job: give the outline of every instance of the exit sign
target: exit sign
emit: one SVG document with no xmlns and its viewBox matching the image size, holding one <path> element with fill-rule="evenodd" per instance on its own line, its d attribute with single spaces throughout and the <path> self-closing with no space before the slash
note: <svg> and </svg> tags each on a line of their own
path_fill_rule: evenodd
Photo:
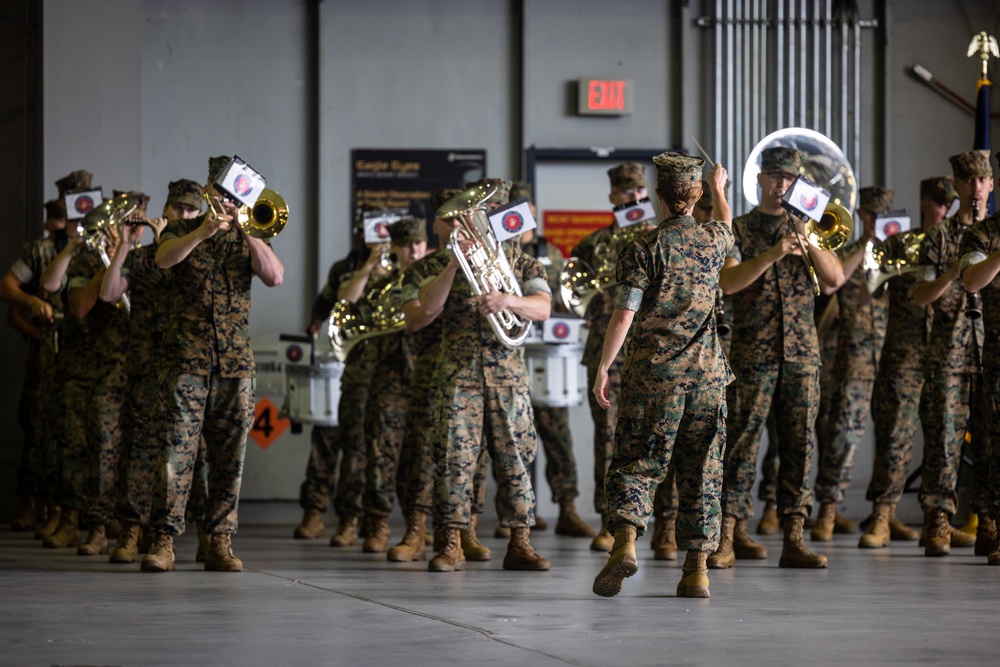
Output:
<svg viewBox="0 0 1000 667">
<path fill-rule="evenodd" d="M 633 81 L 618 79 L 579 79 L 578 84 L 578 101 L 577 110 L 579 114 L 588 115 L 631 115 L 633 107 Z"/>
</svg>

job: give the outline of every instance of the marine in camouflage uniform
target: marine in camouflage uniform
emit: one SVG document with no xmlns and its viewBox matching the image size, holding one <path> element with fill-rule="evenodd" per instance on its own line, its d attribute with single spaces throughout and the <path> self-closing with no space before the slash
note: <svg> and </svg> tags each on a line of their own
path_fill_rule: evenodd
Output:
<svg viewBox="0 0 1000 667">
<path fill-rule="evenodd" d="M 706 559 L 719 546 L 720 498 L 726 427 L 726 386 L 733 378 L 717 337 L 715 311 L 718 276 L 733 242 L 729 209 L 722 190 L 728 173 L 719 164 L 714 168 L 712 182 L 719 221 L 698 222 L 689 214 L 700 193 L 703 159 L 668 152 L 653 158 L 658 168 L 657 191 L 666 219 L 623 250 L 617 261 L 617 293 L 593 393 L 602 408 L 608 408 L 608 371 L 634 320 L 635 324 L 622 375 L 622 388 L 613 457 L 605 483 L 608 505 L 608 528 L 614 533 L 614 545 L 608 561 L 595 580 L 593 590 L 597 595 L 614 596 L 620 591 L 622 580 L 638 571 L 634 540 L 643 534 L 653 509 L 651 492 L 665 477 L 668 466 L 675 468 L 679 500 L 677 546 L 688 553 L 677 589 L 678 597 L 710 597 Z"/>
<path fill-rule="evenodd" d="M 880 548 L 888 545 L 890 540 L 914 540 L 918 535 L 895 518 L 896 505 L 901 500 L 912 454 L 913 440 L 919 424 L 918 406 L 924 381 L 925 347 L 930 321 L 930 311 L 916 302 L 914 293 L 920 274 L 912 271 L 886 281 L 885 288 L 888 300 L 886 336 L 874 384 L 871 406 L 875 448 L 872 474 L 865 498 L 873 503 L 872 520 L 859 540 L 860 548 Z M 935 177 L 921 182 L 921 208 L 925 209 L 925 200 L 930 200 L 936 207 L 945 210 L 957 196 L 949 178 Z M 904 236 L 897 234 L 884 241 L 883 250 L 887 257 L 905 258 Z M 925 218 L 925 229 L 941 221 Z M 915 257 L 906 261 L 913 266 L 918 265 Z"/>
<path fill-rule="evenodd" d="M 928 230 L 920 247 L 920 265 L 928 267 L 924 279 L 916 286 L 915 297 L 920 305 L 933 304 L 934 313 L 926 351 L 924 383 L 919 406 L 919 413 L 924 435 L 924 455 L 919 499 L 924 510 L 925 556 L 947 556 L 954 543 L 950 521 L 957 509 L 956 490 L 961 453 L 967 425 L 973 442 L 985 443 L 986 431 L 982 407 L 979 403 L 982 372 L 981 360 L 983 337 L 983 321 L 967 315 L 967 294 L 959 279 L 962 236 L 974 221 L 974 201 L 985 213 L 985 202 L 993 183 L 988 151 L 978 150 L 951 156 L 956 189 L 961 199 L 957 214 Z M 979 499 L 973 494 L 974 509 Z"/>
<path fill-rule="evenodd" d="M 395 501 L 400 459 L 410 398 L 410 379 L 416 354 L 413 339 L 404 322 L 398 331 L 372 339 L 365 354 L 372 359 L 373 372 L 365 414 L 365 432 L 367 443 L 367 461 L 363 507 L 368 527 L 362 549 L 369 553 L 382 553 L 388 550 L 389 528 L 388 520 Z M 426 253 L 426 226 L 424 220 L 405 216 L 389 227 L 392 251 L 397 257 L 397 263 L 385 277 L 370 276 L 365 292 L 382 294 L 388 289 L 390 303 L 402 314 L 402 272 Z"/>
<path fill-rule="evenodd" d="M 579 537 L 593 537 L 596 532 L 580 518 L 575 508 L 575 498 L 579 495 L 576 462 L 573 451 L 573 443 L 569 425 L 569 407 L 533 405 L 534 421 L 546 455 L 545 476 L 550 487 L 552 501 L 560 507 L 560 513 L 555 530 L 556 534 Z M 548 282 L 553 294 L 559 293 L 560 275 L 565 260 L 560 249 L 543 237 L 535 234 L 535 230 L 529 230 L 520 237 L 522 251 L 540 261 L 545 268 Z M 522 198 L 527 199 L 534 215 L 531 185 L 522 181 L 515 181 L 511 188 L 510 197 L 512 201 Z M 557 310 L 562 306 L 557 300 L 552 309 Z M 539 520 L 536 515 L 536 527 Z"/>
<path fill-rule="evenodd" d="M 338 403 L 338 426 L 313 425 L 310 434 L 310 452 L 304 480 L 300 486 L 299 501 L 303 511 L 303 519 L 293 532 L 294 537 L 300 539 L 313 539 L 321 537 L 326 532 L 322 516 L 326 511 L 332 493 L 337 489 L 337 474 L 341 448 Z M 343 278 L 355 272 L 364 262 L 370 252 L 363 244 L 363 225 L 359 217 L 353 225 L 354 244 L 358 245 L 345 258 L 334 263 L 330 269 L 326 283 L 313 302 L 311 320 L 306 332 L 313 337 L 319 335 L 335 304 L 339 301 L 338 292 Z"/>
<path fill-rule="evenodd" d="M 419 290 L 421 304 L 445 323 L 434 382 L 438 388 L 436 421 L 437 425 L 433 454 L 437 470 L 434 510 L 435 529 L 440 531 L 439 553 L 429 564 L 430 571 L 452 571 L 463 568 L 465 559 L 460 539 L 460 530 L 471 526 L 473 477 L 484 444 L 489 452 L 497 482 L 496 510 L 501 524 L 511 529 L 511 538 L 503 565 L 506 570 L 548 570 L 551 564 L 533 551 L 527 534 L 534 523 L 535 498 L 528 472 L 538 444 L 530 406 L 529 380 L 521 351 L 504 346 L 484 316 L 508 308 L 519 317 L 537 321 L 550 316 L 550 293 L 543 266 L 535 259 L 504 244 L 498 252 L 510 253 L 510 271 L 521 286 L 523 296 L 494 292 L 478 297 L 464 274 L 458 272 L 458 259 L 451 259 L 444 270 Z M 487 178 L 481 184 L 497 187 L 487 205 L 495 206 L 507 203 L 510 182 Z M 479 210 L 473 223 L 488 224 Z"/>
<path fill-rule="evenodd" d="M 594 424 L 594 508 L 602 517 L 602 529 L 592 542 L 591 549 L 603 552 L 610 550 L 613 540 L 603 521 L 607 508 L 604 490 L 604 479 L 611 462 L 618 409 L 624 353 L 624 348 L 610 367 L 608 393 L 611 407 L 604 411 L 593 396 L 587 395 Z M 614 222 L 609 226 L 593 232 L 580 241 L 572 252 L 572 256 L 584 261 L 600 274 L 614 273 L 616 260 L 622 249 L 639 233 L 649 228 L 644 223 L 622 229 Z M 582 361 L 588 372 L 588 383 L 591 387 L 595 381 L 608 322 L 614 307 L 615 287 L 600 291 L 592 298 L 585 315 L 589 328 Z M 647 196 L 643 165 L 631 162 L 619 165 L 608 171 L 611 188 L 609 199 L 614 206 L 636 201 Z"/>
<path fill-rule="evenodd" d="M 89 528 L 88 535 L 77 551 L 78 555 L 99 555 L 108 553 L 107 527 L 112 523 L 118 492 L 118 480 L 122 457 L 121 409 L 126 385 L 125 361 L 128 348 L 129 315 L 123 303 L 107 303 L 99 299 L 100 287 L 106 271 L 100 251 L 95 249 L 77 256 L 69 267 L 68 292 L 69 311 L 76 317 L 85 317 L 89 331 L 93 333 L 93 345 L 86 356 L 93 378 L 91 405 L 87 417 L 87 437 L 90 460 L 88 503 L 82 520 Z M 115 191 L 114 196 L 131 196 L 138 200 L 138 210 L 129 218 L 144 219 L 149 197 L 142 193 Z M 113 254 L 123 240 L 122 232 L 111 231 L 105 236 L 106 253 Z"/>
<path fill-rule="evenodd" d="M 51 236 L 26 243 L 19 258 L 0 282 L 0 297 L 10 303 L 12 326 L 27 337 L 29 344 L 24 383 L 18 407 L 18 420 L 24 433 L 24 444 L 18 469 L 16 493 L 22 500 L 22 509 L 12 523 L 12 531 L 35 530 L 39 510 L 44 505 L 51 516 L 46 516 L 47 522 L 57 515 L 52 497 L 57 479 L 52 425 L 58 420 L 59 413 L 55 408 L 59 390 L 56 381 L 56 356 L 58 348 L 58 330 L 63 317 L 63 304 L 58 294 L 53 295 L 41 289 L 40 278 L 45 269 L 69 240 L 65 230 L 66 214 L 62 200 L 52 200 L 46 203 L 46 229 Z"/>
<path fill-rule="evenodd" d="M 255 274 L 270 288 L 282 283 L 283 267 L 266 241 L 248 236 L 234 223 L 235 206 L 218 198 L 205 216 L 172 222 L 162 235 L 156 255 L 157 267 L 172 268 L 173 276 L 170 305 L 169 357 L 173 362 L 162 386 L 164 454 L 160 466 L 162 477 L 149 521 L 154 539 L 142 563 L 143 571 L 162 571 L 174 569 L 173 536 L 182 534 L 200 436 L 206 440 L 209 498 L 203 529 L 211 535 L 205 570 L 242 571 L 242 562 L 232 554 L 231 535 L 237 530 L 237 510 L 247 435 L 252 425 L 254 364 L 249 335 L 250 285 Z M 223 156 L 209 160 L 209 183 L 213 183 L 230 159 Z"/>
<path fill-rule="evenodd" d="M 880 186 L 861 188 L 858 215 L 864 227 L 860 239 L 837 251 L 849 280 L 836 292 L 839 312 L 836 355 L 831 368 L 831 382 L 832 394 L 826 423 L 819 427 L 826 436 L 819 439 L 819 470 L 816 482 L 816 496 L 820 504 L 817 520 L 811 532 L 812 540 L 830 541 L 834 532 L 847 533 L 856 531 L 856 526 L 839 516 L 835 504 L 843 502 L 846 489 L 851 481 L 855 452 L 863 437 L 870 407 L 872 392 L 887 325 L 887 297 L 869 295 L 865 270 L 862 266 L 867 244 L 875 237 L 875 216 L 892 208 L 893 191 Z"/>
<path fill-rule="evenodd" d="M 132 249 L 133 235 L 141 236 L 142 227 L 126 229 L 127 237 L 111 261 L 102 283 L 101 296 L 103 300 L 117 301 L 123 291 L 127 289 L 131 305 L 129 316 L 128 349 L 125 367 L 126 387 L 121 413 L 122 454 L 121 481 L 115 515 L 121 526 L 118 542 L 110 557 L 112 563 L 131 563 L 137 559 L 139 550 L 139 528 L 148 525 L 162 447 L 160 436 L 160 382 L 169 365 L 169 359 L 160 346 L 166 338 L 170 289 L 170 270 L 160 270 L 154 262 L 160 233 L 170 220 L 198 217 L 203 201 L 201 186 L 193 181 L 184 179 L 169 183 L 163 218 L 148 221 L 154 232 L 153 243 Z M 195 481 L 189 506 L 194 505 L 196 495 L 202 497 L 200 503 L 203 514 L 208 470 L 202 480 L 196 463 Z M 207 536 L 199 530 L 199 560 L 204 561 Z M 203 442 L 199 448 L 199 458 L 204 459 Z"/>
<path fill-rule="evenodd" d="M 709 567 L 733 567 L 737 558 L 766 558 L 766 549 L 751 540 L 745 524 L 752 514 L 752 488 L 756 473 L 757 456 L 765 421 L 774 404 L 780 460 L 777 504 L 785 535 L 779 567 L 826 567 L 826 557 L 809 552 L 802 542 L 802 527 L 813 506 L 809 478 L 812 461 L 819 394 L 819 347 L 814 316 L 815 292 L 803 259 L 799 256 L 799 241 L 791 231 L 789 214 L 781 208 L 781 195 L 800 172 L 801 155 L 792 149 L 781 147 L 762 150 L 762 168 L 758 178 L 762 191 L 760 206 L 733 221 L 735 245 L 719 280 L 735 307 L 730 362 L 737 379 L 728 389 L 729 419 L 723 491 L 723 530 L 719 551 L 709 559 Z M 835 288 L 843 282 L 843 270 L 834 253 L 806 245 L 818 279 Z"/>
<path fill-rule="evenodd" d="M 1000 335 L 1000 280 L 996 279 L 1000 271 L 1000 213 L 990 217 L 972 225 L 965 233 L 961 246 L 961 277 L 966 288 L 979 290 L 982 298 L 984 331 L 985 335 L 983 350 L 983 405 L 986 413 L 990 447 L 987 451 L 979 450 L 979 454 L 988 458 L 974 460 L 974 466 L 986 468 L 988 478 L 981 503 L 976 545 L 977 556 L 987 551 L 989 565 L 1000 565 L 1000 543 L 997 539 L 996 523 L 1000 518 L 1000 448 L 992 444 L 1000 441 Z"/>
</svg>

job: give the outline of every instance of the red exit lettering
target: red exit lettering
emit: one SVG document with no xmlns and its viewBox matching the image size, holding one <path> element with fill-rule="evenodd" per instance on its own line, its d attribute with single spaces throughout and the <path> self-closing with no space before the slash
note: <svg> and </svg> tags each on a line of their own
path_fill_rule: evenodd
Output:
<svg viewBox="0 0 1000 667">
<path fill-rule="evenodd" d="M 623 110 L 625 102 L 625 90 L 626 82 L 619 80 L 591 80 L 589 84 L 588 97 L 588 108 L 595 110 Z"/>
</svg>

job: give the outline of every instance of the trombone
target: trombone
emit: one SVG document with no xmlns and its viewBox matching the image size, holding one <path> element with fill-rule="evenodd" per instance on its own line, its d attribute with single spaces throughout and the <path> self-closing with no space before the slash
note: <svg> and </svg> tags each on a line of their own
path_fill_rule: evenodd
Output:
<svg viewBox="0 0 1000 667">
<path fill-rule="evenodd" d="M 280 194 L 273 190 L 265 188 L 261 193 L 253 207 L 243 205 L 238 208 L 235 218 L 236 224 L 249 236 L 261 239 L 268 239 L 278 235 L 287 224 L 289 212 L 287 204 Z M 218 208 L 216 202 L 217 197 L 210 195 L 207 190 L 202 193 L 209 208 L 217 217 L 225 214 Z"/>
</svg>

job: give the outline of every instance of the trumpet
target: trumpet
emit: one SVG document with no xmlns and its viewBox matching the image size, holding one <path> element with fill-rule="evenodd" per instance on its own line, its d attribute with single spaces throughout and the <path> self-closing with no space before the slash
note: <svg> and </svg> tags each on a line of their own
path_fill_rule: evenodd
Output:
<svg viewBox="0 0 1000 667">
<path fill-rule="evenodd" d="M 496 239 L 488 222 L 486 201 L 496 192 L 496 186 L 478 185 L 451 199 L 436 211 L 436 217 L 442 219 L 457 219 L 461 224 L 453 230 L 450 240 L 451 246 L 466 277 L 477 296 L 496 291 L 523 296 L 520 287 L 500 244 Z M 531 322 L 523 320 L 507 308 L 497 313 L 486 316 L 490 326 L 501 343 L 508 347 L 517 347 L 524 343 L 531 330 Z M 471 244 L 467 250 L 463 251 L 460 244 L 464 241 Z"/>
</svg>

